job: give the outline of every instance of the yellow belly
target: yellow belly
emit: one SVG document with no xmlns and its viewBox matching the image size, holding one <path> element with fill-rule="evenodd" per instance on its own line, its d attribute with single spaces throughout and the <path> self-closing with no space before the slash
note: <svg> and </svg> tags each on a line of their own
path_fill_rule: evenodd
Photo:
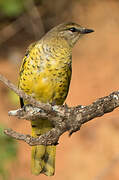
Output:
<svg viewBox="0 0 119 180">
<path fill-rule="evenodd" d="M 32 62 L 31 58 L 28 58 L 27 61 L 22 68 L 21 74 L 20 76 L 19 87 L 23 90 L 28 94 L 30 95 L 41 102 L 46 103 L 55 103 L 58 105 L 63 104 L 64 101 L 67 95 L 69 87 L 71 75 L 71 69 L 68 64 L 67 66 L 65 63 L 65 65 L 57 63 L 53 63 L 55 64 L 49 66 L 49 62 L 45 64 L 45 66 L 41 69 L 39 70 L 40 65 L 40 61 L 34 62 L 34 65 Z"/>
</svg>

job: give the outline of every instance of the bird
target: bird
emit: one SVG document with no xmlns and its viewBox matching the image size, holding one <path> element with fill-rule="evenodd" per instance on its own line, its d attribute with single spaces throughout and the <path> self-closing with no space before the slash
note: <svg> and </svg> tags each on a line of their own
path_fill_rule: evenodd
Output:
<svg viewBox="0 0 119 180">
<path fill-rule="evenodd" d="M 19 78 L 18 87 L 26 93 L 42 103 L 47 103 L 59 105 L 63 105 L 68 93 L 72 72 L 72 49 L 76 43 L 82 35 L 90 33 L 94 31 L 94 30 L 86 28 L 76 23 L 72 22 L 66 22 L 56 26 L 49 31 L 39 40 L 31 44 L 26 51 L 26 52 L 21 65 Z M 55 163 L 56 149 L 56 145 L 50 145 L 46 146 L 42 145 L 37 145 L 32 147 L 31 160 L 31 168 L 32 174 L 36 175 L 43 174 L 47 176 L 53 176 L 55 172 Z M 41 135 L 46 133 L 53 128 L 52 123 L 46 119 L 36 119 L 33 121 L 31 121 L 32 137 L 38 137 Z M 20 98 L 20 99 L 21 107 L 29 103 Z"/>
</svg>

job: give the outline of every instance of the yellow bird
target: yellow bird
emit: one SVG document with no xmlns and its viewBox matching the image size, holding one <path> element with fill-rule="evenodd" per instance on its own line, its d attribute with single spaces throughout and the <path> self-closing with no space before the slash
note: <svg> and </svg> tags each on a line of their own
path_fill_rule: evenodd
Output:
<svg viewBox="0 0 119 180">
<path fill-rule="evenodd" d="M 54 103 L 58 105 L 62 105 L 67 97 L 68 92 L 70 83 L 72 70 L 72 49 L 75 44 L 81 35 L 93 32 L 93 30 L 84 28 L 79 25 L 75 23 L 70 22 L 68 23 L 64 23 L 57 26 L 52 29 L 47 33 L 38 41 L 30 45 L 27 50 L 21 66 L 20 73 L 19 84 L 19 88 L 39 101 L 43 103 Z M 55 161 L 56 147 L 55 145 L 47 146 L 42 145 L 32 146 L 32 157 L 31 166 L 33 174 L 38 175 L 42 173 L 48 176 L 54 175 L 55 169 Z M 32 136 L 37 137 L 47 132 L 52 128 L 52 124 L 46 119 L 39 119 L 31 122 L 32 130 Z M 20 99 L 21 105 L 22 107 L 24 104 L 23 99 Z"/>
</svg>

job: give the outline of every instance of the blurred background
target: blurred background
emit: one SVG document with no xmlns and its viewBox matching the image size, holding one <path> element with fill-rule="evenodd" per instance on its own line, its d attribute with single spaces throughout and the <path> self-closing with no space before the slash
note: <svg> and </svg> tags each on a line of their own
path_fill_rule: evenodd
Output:
<svg viewBox="0 0 119 180">
<path fill-rule="evenodd" d="M 26 49 L 29 44 L 41 38 L 44 33 L 54 26 L 65 21 L 73 21 L 86 27 L 94 29 L 94 33 L 82 37 L 73 49 L 73 74 L 69 93 L 66 102 L 70 106 L 81 104 L 82 105 L 87 105 L 96 100 L 97 98 L 105 96 L 119 89 L 119 45 L 119 1 L 115 0 L 69 0 L 4 0 L 0 0 L 0 72 L 15 84 L 17 85 L 19 73 L 19 68 Z M 37 176 L 31 175 L 30 168 L 30 159 L 31 147 L 24 143 L 13 140 L 3 134 L 3 128 L 8 127 L 22 133 L 30 134 L 30 123 L 23 120 L 18 120 L 12 117 L 8 117 L 8 111 L 19 107 L 18 97 L 1 83 L 0 84 L 0 180 L 36 180 L 40 179 L 45 180 L 67 180 L 118 180 L 119 178 L 119 114 L 118 109 L 112 112 L 85 124 L 81 129 L 81 131 L 74 134 L 69 138 L 67 133 L 60 138 L 60 143 L 57 147 L 56 166 L 56 172 L 54 177 L 47 177 L 43 175 Z"/>
</svg>

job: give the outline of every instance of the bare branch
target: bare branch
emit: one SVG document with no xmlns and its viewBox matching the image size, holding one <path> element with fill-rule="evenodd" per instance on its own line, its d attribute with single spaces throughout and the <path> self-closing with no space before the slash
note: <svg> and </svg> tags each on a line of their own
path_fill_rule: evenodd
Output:
<svg viewBox="0 0 119 180">
<path fill-rule="evenodd" d="M 33 136 L 28 135 L 24 135 L 14 131 L 11 129 L 5 129 L 4 132 L 6 135 L 11 136 L 11 137 L 16 139 L 18 140 L 22 140 L 31 146 L 39 145 L 43 144 L 41 145 L 45 145 L 58 144 L 56 143 L 58 140 L 56 142 L 56 137 L 55 137 L 56 135 L 59 139 L 60 134 L 59 130 L 55 128 L 55 129 L 53 128 L 52 130 L 45 134 L 40 136 L 41 137 L 35 138 L 31 137 Z"/>
<path fill-rule="evenodd" d="M 29 144 L 30 145 L 36 145 L 40 144 L 45 145 L 50 145 L 57 144 L 59 138 L 64 132 L 69 131 L 69 135 L 79 130 L 82 125 L 83 124 L 97 117 L 103 116 L 106 113 L 112 112 L 115 108 L 119 107 L 119 91 L 116 91 L 107 96 L 100 98 L 94 102 L 90 105 L 86 106 L 83 106 L 69 107 L 65 105 L 64 106 L 60 106 L 47 104 L 43 104 L 37 101 L 23 92 L 23 91 L 17 88 L 9 81 L 4 77 L 0 74 L 0 80 L 20 96 L 32 105 L 27 105 L 22 108 L 17 110 L 11 111 L 9 113 L 10 116 L 16 116 L 21 119 L 24 118 L 28 120 L 34 120 L 42 118 L 46 119 L 46 118 L 50 121 L 51 121 L 54 126 L 50 131 L 45 134 L 44 134 L 37 138 L 34 138 L 28 135 L 24 135 L 17 133 L 14 131 L 10 129 L 11 130 L 5 130 L 6 134 L 17 139 L 22 140 Z"/>
<path fill-rule="evenodd" d="M 24 5 L 26 9 L 26 13 L 25 13 L 18 18 L 14 21 L 11 23 L 7 25 L 2 29 L 0 31 L 0 45 L 8 40 L 20 31 L 20 30 L 25 28 L 27 31 L 28 32 L 31 34 L 31 31 L 35 36 L 35 38 L 40 39 L 41 37 L 44 33 L 44 28 L 40 14 L 40 13 L 35 5 L 33 0 L 27 0 L 29 1 L 24 1 Z M 32 28 L 32 32 L 31 30 Z"/>
<path fill-rule="evenodd" d="M 22 29 L 24 28 L 24 26 L 23 22 L 25 21 L 26 23 L 26 17 L 27 19 L 26 15 L 23 15 L 21 16 L 13 22 L 6 26 L 1 30 L 0 31 L 0 38 L 1 36 L 0 41 L 0 45 L 6 41 L 10 38 L 14 36 L 16 34 Z"/>
<path fill-rule="evenodd" d="M 41 17 L 40 13 L 35 5 L 34 0 L 26 0 L 28 1 L 24 1 L 24 5 L 28 16 L 27 21 L 29 21 L 29 27 L 27 22 L 26 26 L 27 30 L 31 32 L 31 28 L 33 32 L 36 39 L 36 40 L 41 38 L 41 37 L 45 32 L 45 31 Z"/>
</svg>

